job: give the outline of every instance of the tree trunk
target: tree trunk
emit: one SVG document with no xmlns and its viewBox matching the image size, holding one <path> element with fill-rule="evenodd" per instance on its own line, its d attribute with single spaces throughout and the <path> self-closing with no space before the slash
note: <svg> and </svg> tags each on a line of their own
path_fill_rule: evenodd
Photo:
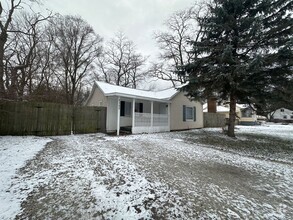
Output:
<svg viewBox="0 0 293 220">
<path fill-rule="evenodd" d="M 4 79 L 4 46 L 7 40 L 7 35 L 3 33 L 2 33 L 0 37 L 0 98 L 4 98 L 5 94 Z"/>
<path fill-rule="evenodd" d="M 10 87 L 8 91 L 8 95 L 9 99 L 16 100 L 18 99 L 18 80 L 17 73 L 18 69 L 16 68 L 12 68 L 11 73 L 11 82 Z"/>
<path fill-rule="evenodd" d="M 235 137 L 235 127 L 236 111 L 236 97 L 233 95 L 231 95 L 230 98 L 230 107 L 229 116 L 228 131 L 227 135 L 230 137 Z"/>
</svg>

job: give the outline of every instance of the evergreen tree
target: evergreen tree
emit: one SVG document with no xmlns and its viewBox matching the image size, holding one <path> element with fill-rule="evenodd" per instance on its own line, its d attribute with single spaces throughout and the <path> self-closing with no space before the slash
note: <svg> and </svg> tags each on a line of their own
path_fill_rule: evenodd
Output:
<svg viewBox="0 0 293 220">
<path fill-rule="evenodd" d="M 228 130 L 228 136 L 235 137 L 234 133 L 236 112 L 236 102 L 244 101 L 249 103 L 254 102 L 269 101 L 268 94 L 282 89 L 283 84 L 292 89 L 292 63 L 293 59 L 292 50 L 293 39 L 292 38 L 292 14 L 293 2 L 290 0 L 214 0 L 213 4 L 208 5 L 209 15 L 201 18 L 199 22 L 203 29 L 204 33 L 200 42 L 193 41 L 193 52 L 196 58 L 192 64 L 186 67 L 190 76 L 189 83 L 185 89 L 191 97 L 199 98 L 205 98 L 216 95 L 221 99 L 230 101 L 230 108 Z"/>
</svg>

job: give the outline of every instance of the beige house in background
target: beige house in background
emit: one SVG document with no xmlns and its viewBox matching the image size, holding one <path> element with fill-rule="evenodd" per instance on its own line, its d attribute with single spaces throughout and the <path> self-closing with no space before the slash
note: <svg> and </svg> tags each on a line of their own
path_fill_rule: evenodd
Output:
<svg viewBox="0 0 293 220">
<path fill-rule="evenodd" d="M 155 92 L 128 88 L 97 81 L 93 87 L 90 95 L 86 103 L 87 106 L 102 106 L 107 108 L 106 131 L 109 132 L 117 132 L 118 136 L 121 130 L 130 130 L 133 134 L 140 133 L 146 133 L 161 132 L 175 130 L 183 130 L 203 127 L 203 108 L 201 102 L 191 101 L 184 95 L 184 93 L 174 88 L 164 90 Z"/>
</svg>

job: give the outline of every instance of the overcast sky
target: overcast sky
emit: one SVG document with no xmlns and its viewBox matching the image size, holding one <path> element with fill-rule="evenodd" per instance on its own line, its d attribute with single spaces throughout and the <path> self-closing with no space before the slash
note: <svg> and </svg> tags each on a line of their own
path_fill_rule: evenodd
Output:
<svg viewBox="0 0 293 220">
<path fill-rule="evenodd" d="M 153 37 L 155 31 L 160 29 L 167 18 L 174 12 L 191 6 L 196 0 L 46 0 L 45 7 L 54 12 L 57 12 L 63 15 L 79 15 L 87 21 L 95 30 L 99 34 L 106 40 L 113 36 L 119 30 L 123 31 L 129 39 L 133 41 L 137 46 L 137 49 L 145 55 L 151 55 L 155 58 L 154 54 L 158 51 L 155 51 L 157 47 Z"/>
</svg>

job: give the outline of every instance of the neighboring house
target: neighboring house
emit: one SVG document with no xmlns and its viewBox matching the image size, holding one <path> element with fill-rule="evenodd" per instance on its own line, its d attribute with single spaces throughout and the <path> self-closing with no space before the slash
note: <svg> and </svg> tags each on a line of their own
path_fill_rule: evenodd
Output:
<svg viewBox="0 0 293 220">
<path fill-rule="evenodd" d="M 255 125 L 257 121 L 257 116 L 255 112 L 249 105 L 241 104 L 236 104 L 236 115 L 237 115 L 236 119 L 236 123 L 242 125 Z M 227 120 L 229 117 L 229 105 L 217 105 L 216 108 L 216 112 L 220 114 L 224 114 Z M 205 112 L 209 111 L 208 110 L 207 104 L 204 104 L 203 107 L 203 111 Z"/>
<path fill-rule="evenodd" d="M 183 130 L 203 127 L 203 111 L 201 102 L 190 101 L 184 94 L 184 93 L 174 88 L 172 88 L 156 92 L 133 89 L 114 85 L 97 81 L 94 85 L 91 93 L 86 103 L 89 106 L 102 106 L 107 107 L 107 111 L 106 128 L 107 132 L 115 132 L 119 135 L 121 129 L 131 129 L 131 133 L 148 133 L 175 130 Z"/>
<path fill-rule="evenodd" d="M 257 115 L 256 113 L 249 105 L 245 104 L 236 104 L 236 111 L 239 111 L 239 124 L 242 125 L 256 125 L 257 123 Z"/>
<path fill-rule="evenodd" d="M 282 108 L 278 109 L 274 112 L 272 112 L 269 116 L 268 115 L 269 119 L 277 121 L 293 121 L 293 110 L 290 110 L 285 108 Z"/>
</svg>

